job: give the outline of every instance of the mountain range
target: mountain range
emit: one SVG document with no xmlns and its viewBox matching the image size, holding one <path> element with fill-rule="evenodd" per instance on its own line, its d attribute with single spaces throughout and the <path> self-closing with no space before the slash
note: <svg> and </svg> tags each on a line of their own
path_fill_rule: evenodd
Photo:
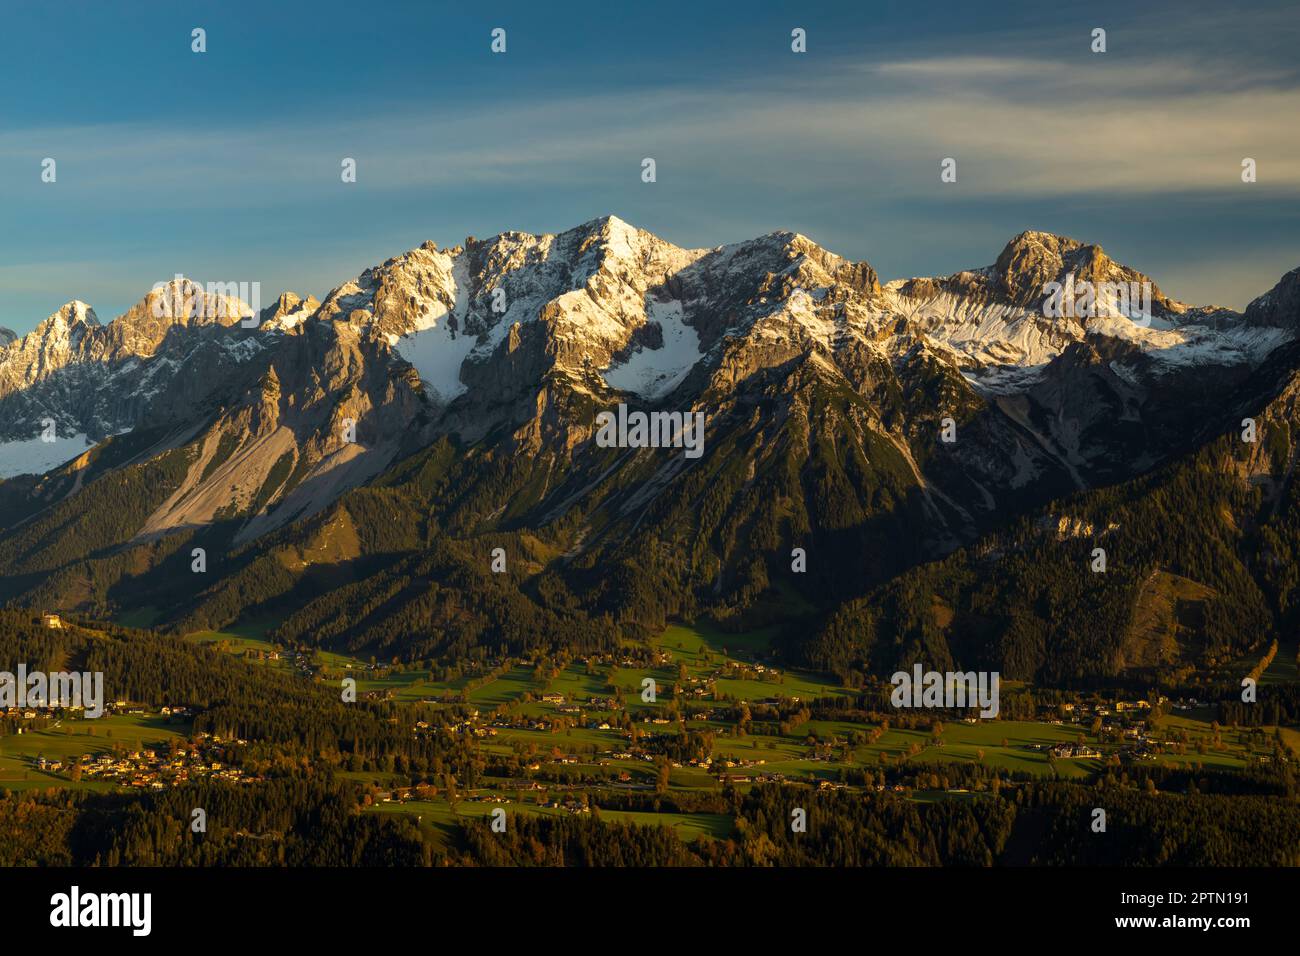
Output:
<svg viewBox="0 0 1300 956">
<path fill-rule="evenodd" d="M 1006 676 L 1062 682 L 1210 673 L 1227 658 L 1254 653 L 1292 622 L 1300 525 L 1292 484 L 1300 354 L 1300 268 L 1241 312 L 1179 302 L 1096 246 L 1032 230 L 1012 238 L 989 266 L 945 276 L 881 282 L 875 270 L 788 231 L 711 249 L 682 249 L 610 216 L 553 236 L 510 232 L 441 250 L 431 242 L 374 266 L 317 301 L 286 292 L 261 312 L 185 278 L 156 288 L 124 315 L 103 324 L 88 304 L 72 300 L 21 338 L 0 329 L 0 602 L 99 616 L 131 615 L 176 632 L 268 619 L 280 639 L 409 659 L 491 655 L 544 645 L 574 652 L 640 636 L 670 620 L 706 617 L 725 629 L 773 628 L 785 659 L 845 674 L 868 674 L 913 661 L 1000 668 Z M 595 441 L 597 414 L 623 404 L 634 410 L 706 413 L 704 454 L 696 460 L 667 448 L 605 448 Z M 1047 287 L 1086 284 L 1148 290 L 1149 310 L 1055 315 L 1043 307 Z"/>
</svg>

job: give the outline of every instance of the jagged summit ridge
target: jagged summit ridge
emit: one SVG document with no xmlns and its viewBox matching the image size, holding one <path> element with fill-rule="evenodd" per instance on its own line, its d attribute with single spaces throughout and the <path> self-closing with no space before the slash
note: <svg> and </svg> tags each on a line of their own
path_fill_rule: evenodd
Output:
<svg viewBox="0 0 1300 956">
<path fill-rule="evenodd" d="M 248 306 L 236 300 L 213 301 L 198 283 L 178 277 L 105 326 L 85 302 L 71 301 L 22 338 L 0 346 L 0 402 L 11 402 L 0 439 L 30 438 L 35 422 L 48 415 L 59 423 L 59 434 L 101 437 L 133 428 L 160 411 L 155 406 L 182 368 L 201 379 L 183 390 L 193 396 L 221 389 L 214 371 L 253 361 L 317 324 L 341 323 L 381 344 L 373 354 L 418 376 L 422 399 L 445 428 L 472 440 L 503 424 L 515 429 L 560 387 L 576 394 L 669 404 L 689 399 L 708 386 L 816 355 L 820 374 L 852 378 L 859 351 L 898 366 L 924 359 L 953 365 L 984 395 L 1022 394 L 1035 387 L 1068 350 L 1097 337 L 1126 344 L 1109 363 L 1117 377 L 1145 385 L 1185 367 L 1251 367 L 1296 333 L 1294 278 L 1252 303 L 1247 320 L 1229 310 L 1192 307 L 1166 297 L 1145 275 L 1110 259 L 1099 246 L 1032 229 L 1010 239 L 991 265 L 946 276 L 882 282 L 869 263 L 847 260 L 795 231 L 782 231 L 714 248 L 681 248 L 611 214 L 552 235 L 510 231 L 443 249 L 430 241 L 378 264 L 332 290 L 321 302 L 286 291 L 247 324 Z M 1149 327 L 1109 317 L 1051 319 L 1042 314 L 1043 286 L 1071 275 L 1079 281 L 1151 283 L 1152 320 Z M 158 298 L 179 295 L 201 303 L 196 315 L 157 315 Z"/>
</svg>

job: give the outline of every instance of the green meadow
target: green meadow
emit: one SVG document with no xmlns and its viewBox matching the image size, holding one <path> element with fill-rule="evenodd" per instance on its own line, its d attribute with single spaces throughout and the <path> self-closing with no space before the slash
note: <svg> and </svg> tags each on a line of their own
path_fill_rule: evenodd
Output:
<svg viewBox="0 0 1300 956">
<path fill-rule="evenodd" d="M 541 698 L 556 693 L 598 722 L 610 715 L 589 706 L 590 699 L 622 696 L 640 735 L 678 733 L 677 724 L 653 724 L 640 718 L 668 708 L 676 684 L 686 692 L 684 700 L 715 711 L 731 702 L 773 699 L 809 701 L 851 693 L 832 678 L 774 665 L 770 655 L 771 631 L 730 634 L 713 628 L 672 625 L 650 642 L 651 651 L 667 657 L 650 668 L 576 662 L 546 674 L 532 664 L 514 663 L 501 672 L 436 683 L 426 669 L 393 667 L 334 652 L 314 650 L 309 657 L 321 680 L 355 677 L 360 693 L 387 693 L 401 704 L 457 696 L 485 716 L 498 712 L 515 719 L 557 715 L 557 705 Z M 801 781 L 839 781 L 845 767 L 872 769 L 901 766 L 930 771 L 942 781 L 944 766 L 977 763 L 1007 771 L 1044 777 L 1083 778 L 1101 771 L 1107 758 L 1050 758 L 1049 747 L 1080 740 L 1111 753 L 1115 745 L 1099 743 L 1085 726 L 1034 721 L 947 721 L 936 738 L 928 727 L 879 729 L 869 724 L 813 719 L 782 732 L 773 722 L 754 721 L 749 735 L 715 716 L 688 721 L 688 729 L 713 732 L 713 771 L 687 766 L 670 768 L 669 790 L 715 790 L 723 773 L 744 789 L 757 774 L 778 774 Z M 649 761 L 613 759 L 631 745 L 626 731 L 584 724 L 555 730 L 501 727 L 476 743 L 486 755 L 516 756 L 560 776 L 579 774 L 614 785 L 648 790 L 655 784 L 656 768 Z M 53 730 L 0 739 L 0 787 L 67 786 L 69 781 L 38 772 L 33 764 L 38 753 L 57 759 L 112 749 L 115 743 L 154 745 L 183 730 L 155 719 L 114 717 L 95 722 L 78 721 Z M 1154 722 L 1153 733 L 1173 741 L 1155 760 L 1168 765 L 1241 768 L 1251 756 L 1271 753 L 1272 729 L 1265 739 L 1213 726 L 1209 712 L 1174 712 Z M 266 619 L 186 635 L 184 639 L 242 657 L 253 665 L 294 669 L 293 657 L 266 637 L 278 622 Z M 1263 681 L 1295 680 L 1294 647 L 1282 648 Z M 669 821 L 687 834 L 716 835 L 720 823 L 687 816 Z M 432 826 L 451 821 L 451 808 L 435 800 L 425 808 Z M 344 775 L 385 788 L 408 782 L 371 773 Z M 668 814 L 624 814 L 631 822 L 666 823 Z M 410 812 L 421 803 L 376 805 L 375 812 Z M 644 703 L 641 696 L 645 677 L 656 680 L 656 701 Z M 461 802 L 455 810 L 463 814 L 486 812 L 487 804 Z M 1300 731 L 1283 730 L 1293 749 L 1300 745 Z M 529 805 L 526 812 L 563 812 Z M 689 692 L 703 686 L 711 691 L 698 697 Z"/>
<path fill-rule="evenodd" d="M 440 836 L 445 846 L 450 843 L 461 820 L 488 817 L 497 807 L 506 810 L 507 819 L 516 814 L 558 817 L 570 815 L 570 811 L 560 808 L 539 806 L 530 798 L 520 801 L 506 792 L 505 800 L 457 801 L 454 808 L 444 799 L 376 803 L 367 808 L 367 812 L 415 816 L 421 825 L 433 828 Z M 665 826 L 673 828 L 684 841 L 727 837 L 732 832 L 733 824 L 729 815 L 705 813 L 692 814 L 619 811 L 595 807 L 591 812 L 605 822 L 619 822 L 643 826 Z"/>
<path fill-rule="evenodd" d="M 188 739 L 191 728 L 189 723 L 172 723 L 157 715 L 111 715 L 95 719 L 64 719 L 43 730 L 26 729 L 23 733 L 0 737 L 0 788 L 16 789 L 67 787 L 101 790 L 113 789 L 113 785 L 106 782 L 87 780 L 72 782 L 65 775 L 43 772 L 36 767 L 38 757 L 66 762 L 86 754 L 94 756 L 113 753 L 116 749 L 131 750 L 168 747 L 170 739 Z"/>
</svg>

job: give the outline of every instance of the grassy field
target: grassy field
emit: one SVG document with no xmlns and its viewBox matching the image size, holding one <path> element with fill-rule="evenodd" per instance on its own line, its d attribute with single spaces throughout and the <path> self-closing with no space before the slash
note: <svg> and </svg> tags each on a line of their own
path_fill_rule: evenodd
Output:
<svg viewBox="0 0 1300 956">
<path fill-rule="evenodd" d="M 752 665 L 764 659 L 771 635 L 761 632 L 737 635 L 678 625 L 667 628 L 653 643 L 654 649 L 670 656 L 672 661 L 654 668 L 602 667 L 590 674 L 584 666 L 572 665 L 550 681 L 539 679 L 529 667 L 519 666 L 471 691 L 469 701 L 483 709 L 508 706 L 529 717 L 555 712 L 554 706 L 540 702 L 522 703 L 526 694 L 559 693 L 572 702 L 586 703 L 590 698 L 608 696 L 616 686 L 633 711 L 652 709 L 641 700 L 642 678 L 652 675 L 659 688 L 654 708 L 667 706 L 672 685 L 682 678 L 714 678 L 726 664 Z M 938 774 L 946 764 L 981 762 L 991 767 L 1047 777 L 1080 778 L 1100 771 L 1104 758 L 1050 758 L 1049 747 L 1079 740 L 1098 745 L 1085 726 L 1034 721 L 979 721 L 945 723 L 940 743 L 931 739 L 928 729 L 891 728 L 872 743 L 852 747 L 852 764 L 869 768 L 903 762 L 919 766 L 931 765 Z M 836 780 L 843 764 L 839 757 L 851 736 L 872 729 L 869 725 L 810 720 L 790 735 L 761 734 L 745 737 L 734 736 L 734 729 L 716 720 L 689 724 L 694 729 L 707 727 L 715 732 L 714 758 L 736 762 L 732 776 L 772 773 L 815 780 Z M 1255 745 L 1238 734 L 1223 732 L 1215 745 L 1209 713 L 1166 716 L 1158 727 L 1170 736 L 1188 735 L 1185 753 L 1163 753 L 1156 759 L 1167 764 L 1243 768 L 1250 753 L 1268 753 L 1269 746 Z M 623 731 L 582 728 L 557 733 L 507 728 L 485 745 L 488 751 L 505 753 L 520 743 L 545 764 L 552 748 L 582 757 L 584 751 L 606 752 L 627 747 Z M 848 693 L 844 688 L 816 675 L 781 670 L 776 678 L 716 679 L 715 692 L 737 701 L 785 697 L 809 700 Z M 712 777 L 704 771 L 685 767 L 672 770 L 671 787 L 692 789 L 716 786 Z M 813 740 L 831 744 L 836 760 L 813 759 Z M 637 725 L 647 732 L 667 732 L 672 725 Z M 640 776 L 646 765 L 624 767 Z M 698 699 L 707 706 L 712 697 Z"/>
<path fill-rule="evenodd" d="M 421 825 L 433 828 L 445 846 L 450 844 L 460 819 L 489 817 L 494 809 L 500 808 L 506 810 L 508 827 L 510 817 L 519 813 L 557 817 L 570 815 L 569 811 L 560 808 L 539 806 L 527 799 L 521 802 L 511 796 L 509 802 L 493 801 L 458 801 L 454 810 L 446 800 L 413 800 L 405 802 L 379 802 L 369 807 L 368 812 L 417 816 Z M 640 826 L 671 826 L 684 841 L 727 837 L 734 827 L 731 818 L 724 814 L 694 814 L 621 811 L 597 808 L 594 812 L 604 821 L 629 823 Z"/>
<path fill-rule="evenodd" d="M 309 658 L 321 679 L 356 678 L 360 693 L 385 692 L 406 703 L 460 695 L 482 715 L 503 714 L 512 722 L 559 714 L 556 704 L 542 701 L 542 694 L 559 694 L 598 721 L 610 716 L 590 706 L 590 700 L 621 696 L 634 716 L 663 710 L 670 705 L 674 683 L 688 690 L 709 686 L 710 693 L 685 700 L 716 711 L 721 701 L 802 700 L 848 695 L 849 691 L 832 678 L 772 666 L 769 631 L 730 634 L 704 627 L 673 625 L 651 641 L 651 650 L 664 658 L 652 667 L 571 664 L 547 675 L 531 664 L 516 663 L 499 674 L 436 683 L 425 669 L 398 670 L 340 653 L 316 651 Z M 1038 721 L 947 721 L 938 740 L 925 728 L 892 727 L 865 743 L 874 725 L 812 719 L 782 734 L 774 723 L 755 722 L 753 733 L 745 737 L 716 717 L 688 722 L 689 729 L 713 731 L 714 773 L 690 765 L 670 769 L 671 790 L 715 790 L 719 771 L 741 781 L 763 773 L 810 781 L 838 781 L 846 765 L 871 770 L 902 765 L 932 772 L 942 783 L 944 767 L 971 763 L 1042 777 L 1083 778 L 1101 771 L 1106 758 L 1051 759 L 1049 747 L 1082 739 L 1092 746 L 1100 745 L 1084 725 Z M 477 744 L 486 754 L 519 756 L 558 776 L 579 775 L 644 788 L 654 784 L 655 768 L 649 761 L 613 759 L 631 745 L 627 733 L 616 727 L 604 729 L 584 724 L 555 730 L 499 725 Z M 69 727 L 0 740 L 0 786 L 68 785 L 34 769 L 37 753 L 55 758 L 110 749 L 115 740 L 153 744 L 179 730 L 136 718 L 117 717 L 85 723 L 88 728 L 69 735 Z M 1177 712 L 1161 718 L 1152 729 L 1160 736 L 1183 742 L 1155 758 L 1166 765 L 1242 768 L 1252 754 L 1268 754 L 1272 748 L 1272 730 L 1264 741 L 1234 730 L 1213 729 L 1210 712 Z M 293 657 L 266 637 L 278 622 L 259 619 L 228 628 L 185 635 L 190 642 L 215 646 L 257 665 L 294 669 Z M 1295 647 L 1283 646 L 1263 682 L 1295 679 Z M 386 789 L 409 781 L 370 772 L 348 776 Z M 719 824 L 684 819 L 671 821 L 688 833 L 706 833 Z M 676 725 L 637 720 L 640 734 L 676 733 Z M 436 802 L 428 809 L 430 826 L 449 821 L 451 809 Z M 647 676 L 656 680 L 657 696 L 653 704 L 641 701 L 642 681 Z M 377 812 L 409 812 L 410 803 L 376 806 Z M 1284 730 L 1287 741 L 1300 751 L 1300 731 Z M 462 803 L 461 813 L 485 812 L 483 804 Z"/>
<path fill-rule="evenodd" d="M 287 670 L 292 670 L 292 661 L 283 648 L 273 642 L 267 635 L 279 622 L 273 619 L 256 619 L 229 626 L 223 630 L 208 630 L 192 632 L 183 635 L 183 639 L 193 644 L 212 646 L 219 650 L 238 656 L 251 663 Z"/>
<path fill-rule="evenodd" d="M 681 683 L 686 690 L 693 688 L 692 680 L 713 682 L 713 695 L 698 699 L 705 703 L 718 699 L 753 702 L 773 698 L 784 698 L 804 701 L 847 693 L 838 683 L 811 674 L 775 668 L 764 662 L 769 673 L 750 677 L 723 676 L 728 664 L 753 668 L 764 660 L 771 638 L 770 632 L 761 631 L 740 635 L 723 633 L 705 628 L 673 625 L 652 641 L 651 648 L 671 658 L 668 663 L 652 668 L 618 668 L 610 676 L 610 681 L 623 692 L 626 701 L 640 705 L 644 678 L 651 677 L 657 682 L 655 706 L 664 707 L 670 699 L 672 685 Z"/>
<path fill-rule="evenodd" d="M 28 730 L 22 734 L 0 737 L 0 788 L 17 789 L 63 787 L 109 790 L 113 785 L 103 781 L 82 780 L 74 783 L 65 776 L 43 772 L 37 768 L 35 761 L 40 756 L 65 762 L 85 754 L 95 755 L 112 753 L 114 749 L 166 748 L 170 739 L 187 739 L 191 729 L 189 723 L 169 723 L 159 716 L 137 715 L 111 715 L 92 720 L 63 720 L 44 730 Z"/>
<path fill-rule="evenodd" d="M 675 667 L 679 662 L 685 665 L 688 676 L 701 677 L 712 675 L 725 661 L 748 665 L 758 663 L 767 653 L 773 635 L 772 631 L 756 631 L 741 635 L 724 633 L 706 628 L 676 625 L 670 627 L 651 643 L 657 649 L 672 655 L 674 662 L 674 670 L 661 670 L 652 676 L 669 684 L 677 679 Z M 805 700 L 845 694 L 846 690 L 833 681 L 808 673 L 779 669 L 779 676 L 773 679 L 721 679 L 717 681 L 717 692 L 736 700 L 752 700 L 775 697 Z M 635 685 L 639 692 L 639 679 Z"/>
<path fill-rule="evenodd" d="M 664 706 L 670 698 L 670 689 L 679 679 L 679 665 L 685 668 L 687 680 L 713 678 L 726 663 L 753 665 L 766 653 L 771 636 L 767 631 L 735 636 L 700 628 L 673 625 L 651 643 L 652 649 L 671 655 L 671 664 L 650 668 L 602 666 L 593 674 L 583 664 L 571 664 L 553 678 L 538 677 L 530 666 L 519 665 L 504 674 L 484 680 L 467 693 L 468 701 L 483 710 L 518 704 L 523 713 L 535 716 L 554 711 L 539 700 L 544 693 L 562 694 L 568 701 L 585 704 L 593 697 L 613 696 L 616 688 L 630 705 L 641 706 L 642 681 L 648 676 L 656 680 L 656 706 Z M 810 674 L 783 671 L 772 680 L 720 678 L 715 682 L 716 693 L 735 700 L 757 700 L 776 697 L 807 699 L 847 693 L 837 684 Z M 470 679 L 435 684 L 423 671 L 391 674 L 358 684 L 365 689 L 393 689 L 397 699 L 439 697 L 445 693 L 462 693 Z M 535 700 L 526 703 L 525 696 L 530 694 Z"/>
<path fill-rule="evenodd" d="M 1300 682 L 1300 667 L 1298 667 L 1297 656 L 1300 650 L 1296 643 L 1280 643 L 1277 655 L 1260 679 L 1260 686 Z"/>
</svg>

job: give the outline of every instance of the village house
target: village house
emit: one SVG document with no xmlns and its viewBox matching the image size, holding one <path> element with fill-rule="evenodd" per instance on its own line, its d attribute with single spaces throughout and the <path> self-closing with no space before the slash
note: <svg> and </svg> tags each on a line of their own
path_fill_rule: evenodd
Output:
<svg viewBox="0 0 1300 956">
<path fill-rule="evenodd" d="M 1050 752 L 1053 757 L 1067 759 L 1097 758 L 1101 756 L 1100 752 L 1086 745 L 1066 744 L 1059 744 L 1052 747 Z"/>
</svg>

